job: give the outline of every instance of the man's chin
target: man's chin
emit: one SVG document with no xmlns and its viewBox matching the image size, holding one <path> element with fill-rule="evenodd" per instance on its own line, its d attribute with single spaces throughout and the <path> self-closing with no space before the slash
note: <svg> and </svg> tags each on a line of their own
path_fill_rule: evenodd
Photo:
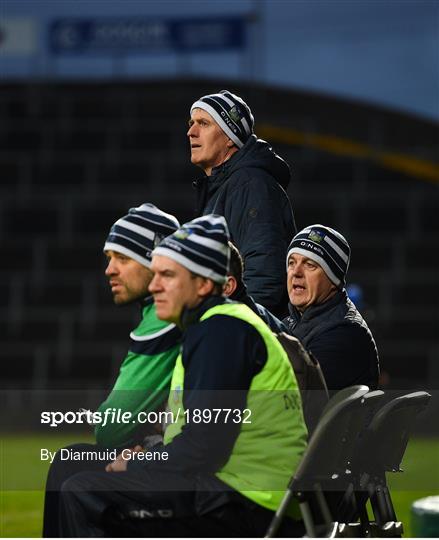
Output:
<svg viewBox="0 0 439 540">
<path fill-rule="evenodd" d="M 168 322 L 175 322 L 174 319 L 168 309 L 167 309 L 163 306 L 157 305 L 157 302 L 156 305 L 156 314 L 159 319 Z"/>
<path fill-rule="evenodd" d="M 128 304 L 132 302 L 132 300 L 122 296 L 118 295 L 113 295 L 113 301 L 116 306 L 123 306 Z"/>
<path fill-rule="evenodd" d="M 291 304 L 297 309 L 300 311 L 303 311 L 307 306 L 307 302 L 301 299 L 294 299 L 292 300 L 290 299 Z"/>
<path fill-rule="evenodd" d="M 167 313 L 163 310 L 156 309 L 156 314 L 158 319 L 166 321 L 168 320 L 167 317 Z"/>
<path fill-rule="evenodd" d="M 192 164 L 201 168 L 203 168 L 203 164 L 199 161 L 201 160 L 196 156 L 192 154 L 191 155 L 191 162 Z"/>
</svg>

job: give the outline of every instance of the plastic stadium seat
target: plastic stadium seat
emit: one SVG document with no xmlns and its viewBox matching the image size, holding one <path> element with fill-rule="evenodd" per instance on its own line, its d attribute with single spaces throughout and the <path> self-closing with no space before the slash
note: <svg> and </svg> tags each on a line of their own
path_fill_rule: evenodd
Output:
<svg viewBox="0 0 439 540">
<path fill-rule="evenodd" d="M 309 163 L 308 174 L 308 185 L 315 185 L 315 192 L 326 192 L 329 180 L 332 186 L 335 184 L 344 191 L 349 188 L 353 184 L 355 177 L 355 161 L 351 160 L 338 159 L 332 158 L 327 159 L 319 154 L 319 159 L 316 159 Z"/>
<path fill-rule="evenodd" d="M 159 151 L 170 147 L 171 133 L 167 130 L 161 132 L 155 125 L 154 128 L 145 129 L 145 128 L 134 130 L 120 138 L 118 146 L 125 151 L 133 151 L 141 150 L 149 152 Z M 185 144 L 185 139 L 183 139 L 181 144 Z"/>
<path fill-rule="evenodd" d="M 128 308 L 119 309 L 114 306 L 110 306 L 106 309 L 99 309 L 94 326 L 92 339 L 99 341 L 112 340 L 118 340 L 121 345 L 127 349 L 129 342 L 129 334 L 140 320 L 140 315 L 136 308 L 137 306 L 132 310 Z M 135 322 L 132 321 L 136 318 Z"/>
<path fill-rule="evenodd" d="M 124 159 L 116 164 L 105 164 L 99 167 L 97 173 L 97 177 L 98 181 L 104 188 L 110 185 L 117 189 L 122 182 L 126 189 L 126 184 L 140 184 L 145 188 L 153 180 L 150 176 L 151 172 L 150 167 L 150 162 L 147 160 L 138 158 Z"/>
<path fill-rule="evenodd" d="M 69 94 L 65 91 L 65 99 L 69 102 L 70 114 L 73 118 L 78 118 L 82 124 L 85 118 L 100 118 L 104 119 L 113 116 L 120 116 L 120 110 L 114 107 L 114 103 L 109 99 L 105 99 L 105 93 L 100 85 L 92 86 L 88 85 L 85 87 L 76 87 L 74 93 Z"/>
<path fill-rule="evenodd" d="M 40 285 L 33 285 L 29 282 L 25 284 L 25 293 L 24 300 L 26 308 L 38 308 L 42 311 L 43 310 L 57 309 L 58 311 L 64 307 L 67 309 L 72 308 L 78 308 L 81 304 L 83 300 L 83 286 L 81 276 L 78 275 L 77 279 L 69 280 L 61 277 L 51 280 L 46 280 L 44 284 Z"/>
<path fill-rule="evenodd" d="M 108 134 L 102 127 L 91 130 L 87 126 L 77 125 L 67 130 L 52 132 L 52 144 L 55 152 L 70 151 L 68 152 L 81 151 L 92 152 L 103 151 L 108 145 Z"/>
<path fill-rule="evenodd" d="M 20 328 L 20 335 L 23 342 L 30 343 L 40 343 L 38 344 L 47 343 L 56 346 L 58 339 L 60 315 L 55 313 L 51 315 L 44 311 L 40 311 L 31 315 L 26 314 L 24 319 L 21 323 Z"/>
<path fill-rule="evenodd" d="M 65 244 L 52 243 L 48 246 L 47 255 L 47 269 L 52 272 L 76 271 L 78 283 L 82 277 L 82 272 L 89 272 L 95 270 L 102 262 L 102 254 L 101 250 L 97 250 L 95 246 L 91 246 L 84 242 L 71 245 Z"/>
<path fill-rule="evenodd" d="M 439 325 L 439 310 L 436 317 L 424 317 L 421 310 L 416 310 L 416 313 L 410 312 L 397 313 L 392 317 L 391 326 L 382 331 L 385 338 L 410 342 L 414 340 L 418 341 L 423 340 L 432 344 L 437 342 Z"/>
<path fill-rule="evenodd" d="M 75 233 L 81 236 L 91 234 L 96 236 L 100 231 L 102 235 L 100 250 L 100 254 L 103 247 L 103 244 L 113 223 L 118 219 L 127 213 L 128 209 L 125 204 L 116 202 L 111 205 L 105 204 L 97 204 L 93 206 L 85 206 L 81 208 L 76 212 L 74 220 L 75 220 L 74 229 Z"/>
<path fill-rule="evenodd" d="M 356 241 L 355 238 L 349 242 L 352 250 L 350 265 L 350 271 L 357 269 L 361 271 L 366 268 L 370 271 L 377 271 L 382 272 L 392 267 L 394 258 L 394 243 L 390 242 L 386 239 L 381 240 L 377 238 L 365 240 L 360 240 Z"/>
<path fill-rule="evenodd" d="M 75 343 L 71 351 L 71 363 L 68 372 L 69 378 L 79 380 L 96 381 L 96 383 L 104 381 L 108 381 L 113 372 L 113 363 L 117 360 L 122 361 L 124 357 L 121 353 L 121 347 L 113 344 L 108 339 L 102 343 L 96 340 L 92 343 Z"/>
<path fill-rule="evenodd" d="M 308 536 L 314 537 L 321 534 L 326 534 L 331 527 L 333 522 L 327 502 L 323 491 L 330 491 L 339 486 L 339 479 L 346 476 L 349 464 L 352 459 L 358 434 L 364 425 L 366 411 L 363 398 L 370 389 L 362 384 L 344 389 L 333 396 L 326 406 L 311 438 L 307 449 L 289 485 L 283 500 L 274 517 L 267 533 L 267 537 L 274 537 L 286 511 L 293 497 L 298 500 Z M 313 505 L 318 507 L 320 516 L 316 518 L 312 509 Z M 364 410 L 364 414 L 360 414 L 360 410 Z"/>
<path fill-rule="evenodd" d="M 402 460 L 413 428 L 418 415 L 426 409 L 431 397 L 427 392 L 421 391 L 397 397 L 386 404 L 376 413 L 360 440 L 353 464 L 354 474 L 358 477 L 357 494 L 357 506 L 362 507 L 363 527 L 365 535 L 393 537 L 400 537 L 403 531 L 401 523 L 397 519 L 386 480 L 386 472 L 402 472 L 401 467 Z M 370 499 L 375 521 L 370 524 L 365 505 L 369 497 Z"/>
<path fill-rule="evenodd" d="M 33 380 L 37 367 L 36 359 L 39 357 L 41 352 L 49 355 L 50 351 L 48 347 L 42 346 L 37 347 L 34 343 L 16 343 L 2 343 L 0 350 L 0 360 L 2 367 L 2 384 L 13 385 L 16 381 L 20 381 L 20 388 L 30 385 Z"/>
<path fill-rule="evenodd" d="M 428 298 L 431 303 L 437 306 L 439 303 L 439 299 L 438 274 L 427 277 L 428 276 L 423 277 L 418 273 L 416 276 L 416 295 L 413 291 L 413 275 L 409 274 L 405 281 L 394 284 L 393 293 L 393 299 L 395 303 L 406 306 L 408 308 L 423 309 L 425 306 L 425 299 Z"/>
<path fill-rule="evenodd" d="M 6 155 L 0 158 L 0 176 L 2 180 L 1 185 L 1 189 L 5 189 L 5 188 L 9 190 L 13 187 L 17 186 L 19 182 L 20 178 L 20 173 L 22 168 L 22 164 L 16 159 L 11 158 Z"/>
<path fill-rule="evenodd" d="M 338 217 L 336 208 L 326 199 L 320 199 L 313 195 L 313 201 L 311 205 L 307 202 L 301 203 L 294 200 L 294 212 L 296 221 L 298 225 L 299 229 L 309 224 L 320 223 L 330 227 L 337 228 Z"/>
<path fill-rule="evenodd" d="M 2 272 L 8 271 L 20 272 L 25 271 L 31 268 L 32 260 L 32 251 L 29 247 L 28 242 L 20 242 L 16 241 L 14 242 L 8 241 L 8 243 L 0 243 L 1 259 L 1 268 Z"/>
<path fill-rule="evenodd" d="M 329 399 L 328 389 L 318 360 L 310 353 L 306 351 L 298 339 L 283 332 L 276 336 L 287 353 L 293 368 L 300 390 L 305 422 L 308 429 L 309 437 L 312 433 Z"/>
<path fill-rule="evenodd" d="M 436 193 L 436 200 L 432 199 L 424 203 L 420 211 L 420 218 L 422 229 L 427 231 L 428 234 L 439 233 L 438 207 L 439 203 L 439 198 Z"/>
<path fill-rule="evenodd" d="M 389 340 L 381 339 L 379 345 L 380 357 L 383 369 L 390 375 L 391 381 L 392 388 L 412 389 L 418 385 L 422 388 L 429 375 L 430 366 L 429 351 L 425 346 L 425 341 L 414 341 L 415 335 L 412 340 L 401 342 L 401 340 Z M 416 366 L 416 371 L 413 370 L 413 366 Z"/>
<path fill-rule="evenodd" d="M 42 161 L 40 160 L 34 160 L 32 167 L 32 181 L 34 186 L 43 187 L 49 187 L 53 190 L 64 193 L 67 186 L 83 186 L 88 180 L 84 159 L 72 158 L 64 156 L 56 155 L 49 160 Z"/>
<path fill-rule="evenodd" d="M 373 201 L 357 203 L 352 205 L 350 211 L 352 231 L 363 231 L 366 223 L 368 231 L 372 233 L 380 233 L 384 230 L 387 233 L 401 234 L 408 230 L 408 217 L 407 210 L 405 206 L 394 201 L 390 204 L 386 204 L 382 201 L 379 205 Z"/>
<path fill-rule="evenodd" d="M 415 240 L 407 240 L 404 247 L 405 255 L 405 260 L 407 267 L 410 271 L 417 270 L 415 271 L 423 272 L 426 270 L 435 270 L 439 274 L 439 252 L 435 249 L 431 248 L 437 244 L 437 231 L 434 235 L 434 228 L 428 227 L 427 232 Z M 437 210 L 439 202 L 435 209 L 435 220 L 437 223 Z M 427 220 L 427 215 L 422 217 Z M 426 258 L 425 254 L 429 254 Z"/>
<path fill-rule="evenodd" d="M 30 230 L 33 235 L 42 234 L 55 235 L 58 230 L 59 207 L 52 207 L 47 203 L 43 204 L 35 203 L 23 204 L 18 201 L 13 205 L 8 206 L 4 211 L 4 225 L 6 230 L 15 237 L 24 237 L 29 238 Z"/>
<path fill-rule="evenodd" d="M 28 128 L 10 129 L 6 131 L 0 132 L 0 147 L 5 151 L 36 151 L 40 149 L 42 145 L 42 135 L 41 130 L 35 127 L 26 127 Z"/>
</svg>

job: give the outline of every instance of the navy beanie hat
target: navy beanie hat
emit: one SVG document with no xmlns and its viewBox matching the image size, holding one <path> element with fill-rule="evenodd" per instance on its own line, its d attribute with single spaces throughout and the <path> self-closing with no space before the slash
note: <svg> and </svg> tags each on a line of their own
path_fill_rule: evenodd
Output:
<svg viewBox="0 0 439 540">
<path fill-rule="evenodd" d="M 236 145 L 239 149 L 243 146 L 253 132 L 254 126 L 254 118 L 248 105 L 238 96 L 226 90 L 222 90 L 221 92 L 204 96 L 195 101 L 191 107 L 190 111 L 191 115 L 194 108 L 199 108 L 209 113 L 222 130 Z"/>
<path fill-rule="evenodd" d="M 180 225 L 177 219 L 173 216 L 162 211 L 150 203 L 145 203 L 138 207 L 130 209 L 128 214 L 115 222 L 112 227 L 104 245 L 104 251 L 111 250 L 121 253 L 135 260 L 144 266 L 150 268 L 153 249 L 162 239 L 178 229 Z"/>
<path fill-rule="evenodd" d="M 287 255 L 287 268 L 289 258 L 292 253 L 297 253 L 306 257 L 314 261 L 320 265 L 330 280 L 338 287 L 345 284 L 347 271 L 349 266 L 351 250 L 347 240 L 338 232 L 331 228 L 319 224 L 315 224 L 305 228 L 295 235 L 288 248 Z"/>
<path fill-rule="evenodd" d="M 224 284 L 226 280 L 230 260 L 229 235 L 227 224 L 223 216 L 211 214 L 194 219 L 185 224 L 171 235 L 164 239 L 153 251 L 153 255 L 161 255 L 174 260 L 195 274 L 208 278 L 217 283 Z"/>
</svg>

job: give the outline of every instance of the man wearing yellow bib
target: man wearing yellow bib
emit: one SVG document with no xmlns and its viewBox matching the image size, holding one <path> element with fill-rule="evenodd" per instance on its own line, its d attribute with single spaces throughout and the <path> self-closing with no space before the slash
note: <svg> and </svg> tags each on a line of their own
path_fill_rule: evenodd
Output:
<svg viewBox="0 0 439 540">
<path fill-rule="evenodd" d="M 148 290 L 153 294 L 158 319 L 177 324 L 183 333 L 182 345 L 173 374 L 168 402 L 170 412 L 163 445 L 156 445 L 152 450 L 167 457 L 153 461 L 138 460 L 134 451 L 128 460 L 121 456 L 102 473 L 93 473 L 86 477 L 76 476 L 64 488 L 61 518 L 66 536 L 117 535 L 226 537 L 263 536 L 305 449 L 307 436 L 297 382 L 286 353 L 266 324 L 248 306 L 225 299 L 222 295 L 230 258 L 229 235 L 224 217 L 208 215 L 191 221 L 163 240 L 153 252 L 151 269 L 155 273 Z M 290 519 L 285 522 L 285 534 L 302 535 L 301 522 Z M 300 518 L 296 508 L 291 508 L 291 517 Z"/>
</svg>

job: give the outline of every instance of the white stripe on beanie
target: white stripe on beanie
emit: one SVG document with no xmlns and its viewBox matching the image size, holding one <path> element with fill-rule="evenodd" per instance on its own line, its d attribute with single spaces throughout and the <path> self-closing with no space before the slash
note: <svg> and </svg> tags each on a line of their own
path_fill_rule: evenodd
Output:
<svg viewBox="0 0 439 540">
<path fill-rule="evenodd" d="M 200 276 L 208 278 L 217 283 L 223 284 L 226 282 L 227 278 L 204 265 L 200 265 L 196 263 L 188 257 L 177 251 L 169 248 L 159 246 L 153 251 L 153 256 L 158 255 L 164 256 L 169 258 L 180 264 L 188 270 Z"/>
<path fill-rule="evenodd" d="M 140 235 L 150 239 L 153 240 L 155 236 L 155 233 L 147 228 L 145 225 L 145 227 L 137 225 L 126 220 L 126 218 L 125 217 L 116 221 L 115 224 L 127 229 L 128 229 Z"/>
<path fill-rule="evenodd" d="M 243 146 L 243 142 L 238 138 L 224 121 L 214 108 L 208 104 L 201 101 L 196 101 L 191 109 L 191 113 L 194 108 L 199 108 L 205 111 L 211 115 L 214 120 L 226 135 L 240 148 Z"/>
<path fill-rule="evenodd" d="M 230 257 L 229 236 L 227 224 L 223 216 L 211 214 L 197 218 L 185 224 L 173 234 L 164 239 L 154 251 L 152 255 L 161 255 L 171 258 L 192 272 L 222 284 L 226 281 Z"/>
<path fill-rule="evenodd" d="M 296 253 L 308 258 L 320 265 L 328 277 L 336 286 L 340 285 L 341 281 L 332 271 L 324 259 L 322 258 L 314 252 L 297 247 L 294 247 L 288 252 L 287 259 L 288 260 L 291 254 Z"/>
<path fill-rule="evenodd" d="M 287 251 L 286 265 L 288 270 L 288 262 L 289 258 L 292 253 L 297 253 L 317 262 L 323 269 L 331 281 L 337 286 L 344 284 L 350 260 L 350 248 L 348 242 L 340 233 L 329 227 L 324 226 L 320 224 L 315 224 L 304 228 L 295 235 L 290 244 Z"/>
<path fill-rule="evenodd" d="M 203 96 L 193 103 L 190 110 L 190 115 L 196 107 L 204 110 L 211 115 L 214 120 L 229 138 L 240 148 L 243 146 L 253 132 L 254 119 L 250 109 L 246 103 L 238 96 L 226 90 L 216 93 Z M 209 103 L 208 101 L 215 103 Z M 233 110 L 234 114 L 231 114 Z"/>
<path fill-rule="evenodd" d="M 151 254 L 156 244 L 163 238 L 175 231 L 179 226 L 178 220 L 172 215 L 162 211 L 151 203 L 145 203 L 138 207 L 130 209 L 128 214 L 116 221 L 112 226 L 103 248 L 104 251 L 114 251 L 125 255 L 135 260 L 150 269 L 151 261 Z"/>
<path fill-rule="evenodd" d="M 106 242 L 104 246 L 104 251 L 114 251 L 122 254 L 136 261 L 140 264 L 148 268 L 152 267 L 151 266 L 151 261 L 119 243 Z"/>
</svg>

